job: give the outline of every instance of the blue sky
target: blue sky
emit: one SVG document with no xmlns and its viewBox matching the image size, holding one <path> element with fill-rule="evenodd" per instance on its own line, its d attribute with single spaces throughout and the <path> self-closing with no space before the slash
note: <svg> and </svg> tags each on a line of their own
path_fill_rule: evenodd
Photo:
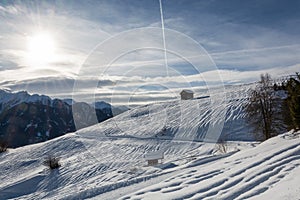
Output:
<svg viewBox="0 0 300 200">
<path fill-rule="evenodd" d="M 143 103 L 148 98 L 159 99 L 178 98 L 178 91 L 182 88 L 190 88 L 196 91 L 200 91 L 210 82 L 220 83 L 215 80 L 221 77 L 225 84 L 240 83 L 256 81 L 261 73 L 269 72 L 274 77 L 293 73 L 299 71 L 300 36 L 300 2 L 296 0 L 281 1 L 277 0 L 231 0 L 227 1 L 217 0 L 162 0 L 164 20 L 166 30 L 166 47 L 179 51 L 167 53 L 167 60 L 168 70 L 166 70 L 162 36 L 159 0 L 60 1 L 0 1 L 0 86 L 14 91 L 21 90 L 27 90 L 32 93 L 41 93 L 56 97 L 73 97 L 87 101 L 93 101 L 95 96 L 100 100 L 113 101 L 117 104 L 127 103 L 128 99 L 135 99 L 136 103 Z M 42 32 L 48 35 L 33 50 L 28 47 L 28 43 L 36 40 L 37 34 Z M 118 50 L 134 47 L 134 43 L 143 44 L 145 48 L 129 52 L 123 55 L 117 55 Z M 109 67 L 101 65 L 107 57 L 112 59 Z M 193 67 L 192 62 L 201 63 L 201 68 Z M 157 28 L 153 33 L 148 32 L 148 27 Z M 73 87 L 74 83 L 81 86 L 74 91 Z M 201 47 L 197 49 L 191 42 L 192 41 Z M 52 57 L 43 58 L 51 53 Z M 187 36 L 179 39 L 181 34 Z M 51 40 L 52 44 L 48 44 L 47 40 Z"/>
</svg>

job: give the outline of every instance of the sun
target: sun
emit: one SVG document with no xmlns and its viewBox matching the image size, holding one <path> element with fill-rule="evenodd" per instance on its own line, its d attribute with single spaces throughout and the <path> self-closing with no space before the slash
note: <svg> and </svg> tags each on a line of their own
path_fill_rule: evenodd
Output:
<svg viewBox="0 0 300 200">
<path fill-rule="evenodd" d="M 27 59 L 29 63 L 29 64 L 33 65 L 37 64 L 38 65 L 42 64 L 46 64 L 52 61 L 55 55 L 55 43 L 53 38 L 49 32 L 39 32 L 35 34 L 27 37 Z"/>
</svg>

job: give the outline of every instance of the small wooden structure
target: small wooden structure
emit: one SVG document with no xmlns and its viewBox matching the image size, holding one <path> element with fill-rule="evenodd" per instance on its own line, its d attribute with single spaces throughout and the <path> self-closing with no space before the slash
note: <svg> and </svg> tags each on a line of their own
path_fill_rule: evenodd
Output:
<svg viewBox="0 0 300 200">
<path fill-rule="evenodd" d="M 162 164 L 162 160 L 164 159 L 164 152 L 162 151 L 156 151 L 154 152 L 149 152 L 144 156 L 147 161 L 149 167 L 150 166 L 154 166 L 158 164 Z"/>
<path fill-rule="evenodd" d="M 181 100 L 186 100 L 195 98 L 194 97 L 194 92 L 190 90 L 185 89 L 180 92 L 181 98 Z"/>
</svg>

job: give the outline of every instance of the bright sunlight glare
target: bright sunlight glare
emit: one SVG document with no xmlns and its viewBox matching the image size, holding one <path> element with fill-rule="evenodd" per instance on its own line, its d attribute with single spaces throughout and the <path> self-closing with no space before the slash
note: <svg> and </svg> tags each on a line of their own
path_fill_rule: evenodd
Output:
<svg viewBox="0 0 300 200">
<path fill-rule="evenodd" d="M 54 57 L 55 52 L 55 43 L 53 38 L 50 33 L 46 32 L 41 32 L 27 38 L 27 56 L 28 64 L 32 66 L 37 65 L 46 64 L 52 61 Z"/>
</svg>

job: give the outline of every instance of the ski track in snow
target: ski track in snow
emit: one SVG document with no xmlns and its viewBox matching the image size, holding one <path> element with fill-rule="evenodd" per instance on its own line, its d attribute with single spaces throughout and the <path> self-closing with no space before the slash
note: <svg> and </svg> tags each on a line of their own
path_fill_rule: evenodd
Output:
<svg viewBox="0 0 300 200">
<path fill-rule="evenodd" d="M 42 143 L 10 150 L 0 155 L 0 180 L 5 180 L 0 182 L 0 199 L 146 199 L 264 199 L 268 197 L 275 199 L 299 199 L 300 188 L 295 177 L 299 176 L 300 154 L 300 141 L 299 134 L 286 133 L 259 144 L 252 141 L 250 135 L 251 131 L 244 121 L 245 114 L 243 108 L 248 87 L 233 88 L 226 94 L 228 101 L 225 122 L 223 131 L 232 141 L 228 143 L 228 153 L 224 154 L 217 153 L 214 143 L 207 143 L 201 142 L 205 136 L 208 125 L 216 124 L 223 119 L 211 119 L 210 116 L 218 116 L 218 108 L 211 108 L 209 99 L 167 102 L 144 106 L 131 110 L 104 122 L 58 138 Z M 164 164 L 156 167 L 148 167 L 143 157 L 148 151 L 154 151 L 159 149 L 165 151 Z M 62 167 L 58 170 L 49 171 L 42 165 L 43 159 L 47 155 L 60 156 Z M 188 121 L 180 118 L 182 111 L 184 115 Z M 196 135 L 190 135 L 193 130 Z M 274 192 L 279 195 L 273 197 Z M 284 188 L 288 193 L 279 188 Z"/>
<path fill-rule="evenodd" d="M 281 141 L 281 147 L 277 143 L 269 144 L 275 140 L 283 140 L 280 138 L 275 138 L 262 144 L 255 148 L 248 151 L 245 158 L 245 152 L 242 151 L 224 159 L 219 159 L 214 163 L 207 165 L 201 165 L 185 169 L 181 169 L 179 173 L 161 183 L 155 184 L 119 199 L 149 199 L 157 197 L 164 199 L 247 199 L 251 198 L 255 199 L 259 199 L 259 195 L 270 189 L 293 170 L 300 167 L 300 143 L 299 138 L 291 144 L 290 141 Z"/>
</svg>

